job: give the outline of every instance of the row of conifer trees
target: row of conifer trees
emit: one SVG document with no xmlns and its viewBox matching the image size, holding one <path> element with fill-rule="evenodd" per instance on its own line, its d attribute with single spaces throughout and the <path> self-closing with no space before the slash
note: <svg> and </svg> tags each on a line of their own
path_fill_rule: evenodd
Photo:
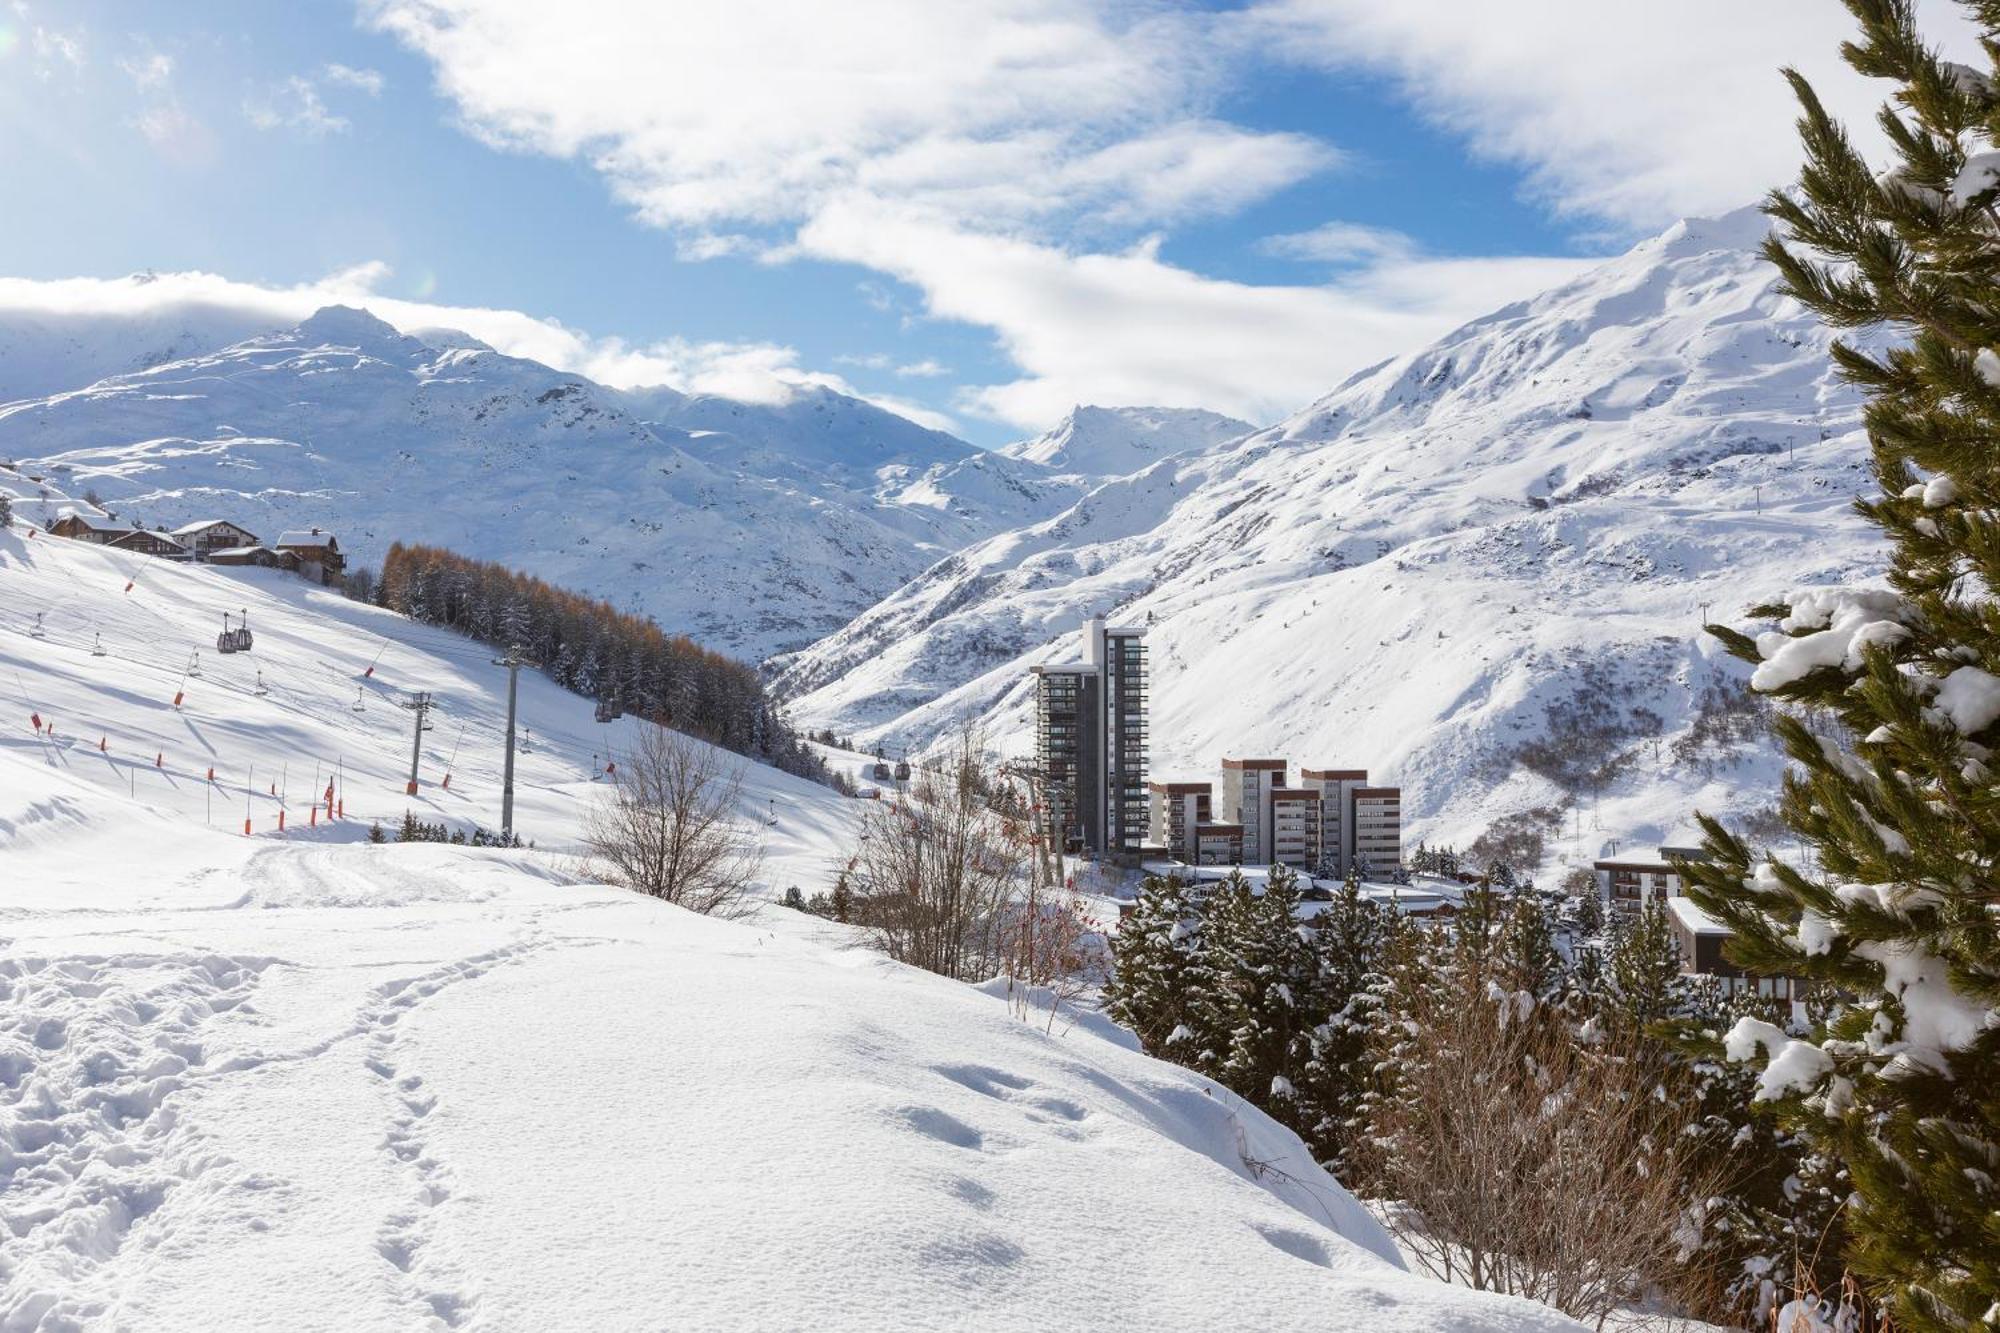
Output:
<svg viewBox="0 0 2000 1333">
<path fill-rule="evenodd" d="M 559 685 L 602 703 L 606 714 L 628 713 L 667 725 L 804 776 L 828 781 L 827 767 L 781 716 L 754 668 L 704 648 L 684 636 L 668 634 L 652 621 L 489 561 L 475 560 L 435 546 L 393 543 L 378 572 L 350 579 L 349 593 L 424 622 L 445 626 L 499 649 L 521 651 Z"/>
<path fill-rule="evenodd" d="M 1840 1167 L 1752 1109 L 1753 1071 L 1712 1058 L 1713 1040 L 1743 1014 L 1782 1020 L 1771 1000 L 1721 993 L 1712 980 L 1686 976 L 1665 911 L 1654 904 L 1634 918 L 1607 922 L 1594 893 L 1565 900 L 1524 886 L 1508 893 L 1483 882 L 1467 889 L 1463 911 L 1444 921 L 1424 922 L 1368 899 L 1351 879 L 1318 916 L 1301 921 L 1298 881 L 1280 866 L 1260 893 L 1239 874 L 1200 891 L 1172 877 L 1148 878 L 1133 913 L 1114 935 L 1109 1007 L 1151 1053 L 1201 1071 L 1295 1130 L 1321 1164 L 1358 1193 L 1395 1196 L 1399 1170 L 1441 1150 L 1428 1131 L 1458 1109 L 1410 1104 L 1436 1092 L 1408 1074 L 1441 1056 L 1436 1016 L 1472 1007 L 1532 1014 L 1582 1059 L 1600 1057 L 1638 1065 L 1687 1112 L 1677 1131 L 1699 1140 L 1698 1196 L 1685 1199 L 1685 1271 L 1647 1275 L 1718 1317 L 1756 1323 L 1792 1287 L 1801 1255 L 1822 1266 L 1816 1279 L 1837 1288 L 1840 1273 L 1839 1202 L 1845 1194 Z"/>
</svg>

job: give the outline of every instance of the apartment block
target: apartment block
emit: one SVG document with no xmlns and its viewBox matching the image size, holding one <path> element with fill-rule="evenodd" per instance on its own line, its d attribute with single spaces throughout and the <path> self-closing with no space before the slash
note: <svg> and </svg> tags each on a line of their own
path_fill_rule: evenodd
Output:
<svg viewBox="0 0 2000 1333">
<path fill-rule="evenodd" d="M 1354 864 L 1354 824 L 1352 816 L 1353 793 L 1369 784 L 1367 771 L 1359 769 L 1308 769 L 1301 769 L 1300 785 L 1319 793 L 1319 855 L 1315 865 L 1317 872 L 1333 878 L 1345 878 Z"/>
<path fill-rule="evenodd" d="M 1354 867 L 1364 875 L 1379 874 L 1401 864 L 1401 846 L 1400 787 L 1357 787 L 1352 794 L 1351 815 L 1353 826 Z"/>
<path fill-rule="evenodd" d="M 1224 759 L 1217 810 L 1221 822 L 1240 825 L 1242 829 L 1242 859 L 1245 864 L 1257 865 L 1268 864 L 1274 847 L 1271 793 L 1285 785 L 1286 762 L 1281 759 Z"/>
<path fill-rule="evenodd" d="M 1195 833 L 1196 847 L 1194 865 L 1239 865 L 1244 862 L 1243 847 L 1244 828 L 1240 823 L 1209 822 L 1198 825 Z"/>
<path fill-rule="evenodd" d="M 1669 857 L 1700 860 L 1706 857 L 1700 849 L 1662 846 L 1657 860 L 1609 858 L 1593 862 L 1601 899 L 1612 912 L 1622 915 L 1636 915 L 1647 901 L 1668 905 L 1682 894 L 1682 880 L 1677 868 L 1669 862 Z"/>
<path fill-rule="evenodd" d="M 1306 787 L 1275 787 L 1270 794 L 1270 818 L 1272 837 L 1269 858 L 1272 864 L 1281 864 L 1312 874 L 1320 863 L 1321 796 L 1317 791 Z"/>
<path fill-rule="evenodd" d="M 1198 863 L 1197 829 L 1211 822 L 1212 795 L 1211 784 L 1204 782 L 1154 782 L 1149 784 L 1150 812 L 1148 842 L 1153 846 L 1163 848 L 1173 857 L 1184 862 Z"/>
<path fill-rule="evenodd" d="M 1044 830 L 1057 834 L 1063 847 L 1097 853 L 1137 853 L 1146 838 L 1150 811 L 1144 777 L 1147 745 L 1147 690 L 1144 630 L 1136 627 L 1109 627 L 1095 618 L 1085 623 L 1083 660 L 1035 666 L 1037 763 L 1041 774 L 1039 800 Z"/>
</svg>

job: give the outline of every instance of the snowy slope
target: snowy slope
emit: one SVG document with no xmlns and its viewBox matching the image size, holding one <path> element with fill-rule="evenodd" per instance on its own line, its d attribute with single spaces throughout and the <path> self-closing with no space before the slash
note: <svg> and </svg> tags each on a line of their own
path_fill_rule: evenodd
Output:
<svg viewBox="0 0 2000 1333">
<path fill-rule="evenodd" d="M 107 377 L 141 372 L 156 366 L 208 353 L 268 330 L 268 323 L 252 310 L 190 300 L 137 309 L 56 311 L 8 303 L 8 281 L 0 278 L 0 404 L 80 388 Z M 149 274 L 133 274 L 123 282 L 136 291 L 155 281 Z"/>
<path fill-rule="evenodd" d="M 1615 715 L 1602 734 L 1571 747 L 1605 756 L 1639 747 L 1603 785 L 1589 784 L 1582 856 L 1615 837 L 1628 846 L 1672 835 L 1694 806 L 1738 814 L 1767 800 L 1776 760 L 1762 747 L 1674 758 L 1702 696 L 1735 672 L 1697 632 L 1704 602 L 1720 617 L 1790 585 L 1867 576 L 1879 566 L 1878 545 L 1846 506 L 1865 481 L 1856 399 L 1827 369 L 1825 329 L 1773 289 L 1776 275 L 1754 252 L 1764 219 L 1751 211 L 1681 225 L 1567 285 L 1468 325 L 1425 350 L 1366 372 L 1286 422 L 1229 446 L 1166 461 L 1097 488 L 1062 515 L 993 538 L 949 558 L 789 664 L 781 681 L 802 720 L 897 745 L 921 745 L 961 715 L 986 715 L 1015 749 L 1028 746 L 1026 667 L 1068 650 L 1079 616 L 1097 613 L 1151 625 L 1154 771 L 1210 774 L 1222 754 L 1271 753 L 1316 766 L 1367 766 L 1380 781 L 1400 782 L 1413 835 L 1464 842 L 1498 813 L 1562 801 L 1567 793 L 1519 763 L 1520 748 L 1598 707 Z"/>
<path fill-rule="evenodd" d="M 1491 1299 L 1405 1273 L 1382 1232 L 1284 1130 L 1199 1077 L 1140 1055 L 1099 1020 L 1023 1021 L 1003 998 L 891 964 L 828 924 L 772 907 L 750 922 L 717 922 L 576 879 L 567 848 L 611 729 L 590 722 L 589 704 L 524 674 L 521 822 L 543 851 L 365 844 L 359 820 L 413 808 L 428 818 L 494 821 L 502 674 L 476 645 L 274 575 L 144 563 L 16 529 L 0 545 L 0 1144 L 0 1328 L 32 1330 L 1051 1327 L 1476 1329 L 1535 1330 L 1574 1326 L 1524 1302 Z M 752 765 L 742 815 L 768 846 L 765 891 L 825 885 L 860 803 Z M 402 795 L 409 720 L 393 699 L 419 687 L 440 700 L 415 801 Z M 338 759 L 348 820 L 300 829 L 308 789 Z M 257 639 L 249 658 L 207 651 L 222 610 L 247 607 Z M 281 837 L 264 776 L 282 771 L 292 819 Z M 201 673 L 172 707 L 181 661 L 201 647 Z M 240 833 L 246 788 L 256 837 Z"/>
<path fill-rule="evenodd" d="M 223 514 L 265 535 L 310 523 L 335 529 L 360 561 L 374 562 L 394 539 L 428 541 L 494 559 L 646 613 L 708 645 L 754 661 L 829 632 L 947 552 L 990 533 L 1060 509 L 1068 494 L 1042 495 L 1035 465 L 1012 462 L 829 390 L 802 389 L 788 405 L 748 404 L 654 390 L 624 394 L 451 333 L 406 336 L 365 312 L 332 306 L 292 328 L 0 408 L 0 457 L 60 475 L 72 493 L 93 487 L 120 516 L 170 526 Z M 935 478 L 974 458 L 973 484 L 956 493 Z M 918 479 L 932 479 L 924 495 L 902 498 Z"/>
</svg>

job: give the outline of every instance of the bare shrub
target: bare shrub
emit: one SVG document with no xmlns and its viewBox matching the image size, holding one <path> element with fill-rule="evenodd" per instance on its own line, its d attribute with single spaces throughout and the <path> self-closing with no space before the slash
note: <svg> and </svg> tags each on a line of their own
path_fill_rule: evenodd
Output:
<svg viewBox="0 0 2000 1333">
<path fill-rule="evenodd" d="M 870 930 L 876 946 L 897 960 L 958 980 L 984 980 L 1000 972 L 1010 947 L 1016 897 L 1025 886 L 1031 845 L 1020 824 L 994 810 L 987 796 L 995 787 L 984 770 L 981 733 L 968 727 L 944 764 L 917 768 L 903 800 L 875 805 L 864 815 L 861 843 L 852 864 L 856 887 L 855 918 Z"/>
<path fill-rule="evenodd" d="M 1397 1090 L 1375 1114 L 1365 1167 L 1384 1195 L 1397 1201 L 1385 1218 L 1405 1248 L 1434 1276 L 1474 1287 L 1528 1296 L 1601 1328 L 1611 1311 L 1650 1289 L 1693 1280 L 1684 1263 L 1684 1201 L 1711 1193 L 1711 1182 L 1698 1178 L 1693 1136 L 1687 1133 L 1693 1098 L 1682 1090 L 1661 1088 L 1663 1074 L 1640 1058 L 1638 1049 L 1610 1041 L 1581 1046 L 1560 1023 L 1526 1007 L 1521 996 L 1479 1001 L 1459 987 L 1443 987 L 1413 1017 L 1395 1074 Z"/>
<path fill-rule="evenodd" d="M 761 851 L 734 813 L 740 790 L 740 763 L 720 750 L 677 731 L 641 723 L 635 744 L 617 759 L 609 795 L 585 816 L 584 843 L 611 881 L 700 913 L 731 915 L 741 909 L 761 863 Z"/>
<path fill-rule="evenodd" d="M 1750 690 L 1746 680 L 1720 674 L 1707 682 L 1697 699 L 1688 730 L 1675 739 L 1670 750 L 1675 761 L 1708 776 L 1727 766 L 1739 750 L 1767 736 L 1772 712 L 1768 699 Z"/>
<path fill-rule="evenodd" d="M 1048 1022 L 1052 1027 L 1061 1008 L 1072 1005 L 1108 978 L 1110 956 L 1103 935 L 1086 914 L 1083 896 L 1071 885 L 1032 886 L 1006 909 L 1007 919 L 1002 928 L 999 971 L 1009 979 L 1009 997 L 1018 1015 L 1026 1019 L 1034 1003 L 1044 1001 L 1049 1005 Z"/>
<path fill-rule="evenodd" d="M 1574 682 L 1565 696 L 1545 704 L 1538 738 L 1521 743 L 1503 756 L 1508 764 L 1515 763 L 1544 778 L 1570 797 L 1601 789 L 1615 779 L 1638 753 L 1640 747 L 1626 742 L 1658 735 L 1663 722 L 1658 714 L 1634 700 L 1634 689 L 1608 663 L 1588 658 L 1571 666 L 1548 665 L 1563 672 Z M 1644 661 L 1635 655 L 1630 665 L 1641 668 Z"/>
<path fill-rule="evenodd" d="M 1503 865 L 1516 872 L 1532 876 L 1544 857 L 1547 837 L 1559 830 L 1563 813 L 1555 806 L 1540 806 L 1502 816 L 1491 823 L 1466 849 L 1463 860 L 1474 869 L 1492 871 Z"/>
</svg>

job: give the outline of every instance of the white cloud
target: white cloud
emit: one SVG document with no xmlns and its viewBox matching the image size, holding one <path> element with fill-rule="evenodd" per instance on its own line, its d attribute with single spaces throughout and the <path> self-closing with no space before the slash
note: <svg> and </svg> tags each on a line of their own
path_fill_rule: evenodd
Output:
<svg viewBox="0 0 2000 1333">
<path fill-rule="evenodd" d="M 698 0 L 650 8 L 583 0 L 556 9 L 519 0 L 361 0 L 366 19 L 427 56 L 467 126 L 493 144 L 590 161 L 644 219 L 673 230 L 684 259 L 750 253 L 770 263 L 799 256 L 859 264 L 911 284 L 927 314 L 990 327 L 1024 374 L 1012 383 L 960 391 L 972 409 L 1038 427 L 1077 401 L 1198 405 L 1264 418 L 1312 398 L 1352 369 L 1577 268 L 1573 261 L 1457 261 L 1449 291 L 1440 267 L 1380 234 L 1348 229 L 1342 261 L 1364 266 L 1335 285 L 1259 287 L 1210 279 L 1129 244 L 1135 230 L 1232 212 L 1342 162 L 1337 148 L 1303 134 L 1243 129 L 1212 114 L 1241 70 L 1243 21 L 1157 0 L 997 0 L 977 6 L 862 0 L 832 7 L 761 0 Z M 895 307 L 893 294 L 863 284 L 877 310 Z M 918 379 L 945 370 L 919 362 L 905 373 Z M 1322 228 L 1319 258 L 1341 237 Z"/>
<path fill-rule="evenodd" d="M 33 30 L 32 37 L 35 54 L 45 62 L 42 71 L 45 75 L 49 72 L 49 64 L 59 61 L 73 71 L 81 68 L 86 61 L 81 34 L 38 26 Z"/>
<path fill-rule="evenodd" d="M 328 83 L 356 89 L 372 97 L 380 95 L 385 85 L 384 75 L 372 68 L 355 68 L 336 62 L 329 62 L 322 67 L 321 76 Z"/>
<path fill-rule="evenodd" d="M 162 90 L 170 84 L 175 64 L 169 55 L 159 52 L 149 52 L 143 55 L 121 58 L 118 62 L 119 68 L 131 78 L 135 86 L 142 92 L 154 92 Z"/>
<path fill-rule="evenodd" d="M 900 378 L 941 378 L 950 376 L 952 372 L 951 368 L 933 359 L 925 359 L 911 363 L 898 365 L 893 368 L 893 373 Z"/>
<path fill-rule="evenodd" d="M 434 61 L 441 90 L 489 141 L 593 162 L 649 220 L 704 230 L 719 222 L 778 224 L 807 220 L 828 197 L 856 190 L 980 226 L 1032 224 L 1087 208 L 1145 221 L 1235 207 L 1325 166 L 1331 152 L 1301 135 L 1258 133 L 1204 118 L 1224 72 L 1207 37 L 1213 19 L 1160 0 L 997 0 L 975 5 L 856 0 L 837 5 L 715 0 L 648 6 L 593 0 L 550 6 L 519 0 L 362 0 L 364 15 Z"/>
<path fill-rule="evenodd" d="M 1571 277 L 1592 261 L 1524 258 L 1449 260 L 1416 258 L 1365 268 L 1326 286 L 1259 286 L 1211 279 L 1165 262 L 1149 244 L 1118 254 L 1074 254 L 1039 242 L 967 232 L 859 200 L 827 209 L 800 233 L 808 251 L 889 272 L 923 290 L 931 315 L 989 325 L 1024 375 L 1013 382 L 965 391 L 962 408 L 1025 426 L 1054 419 L 1076 402 L 1203 407 L 1266 421 L 1329 390 L 1339 368 L 1351 369 L 1436 336 L 1468 318 Z"/>
<path fill-rule="evenodd" d="M 1417 247 L 1409 235 L 1392 229 L 1332 220 L 1308 231 L 1267 237 L 1258 243 L 1259 251 L 1276 257 L 1336 264 L 1410 259 L 1416 255 Z"/>
<path fill-rule="evenodd" d="M 350 121 L 328 110 L 315 81 L 295 74 L 243 102 L 244 115 L 259 130 L 293 129 L 308 138 L 320 138 L 333 133 L 343 133 L 350 128 Z"/>
<path fill-rule="evenodd" d="M 1537 194 L 1562 212 L 1610 221 L 1622 228 L 1655 228 L 1682 216 L 1726 213 L 1791 180 L 1798 161 L 1795 102 L 1778 72 L 1786 63 L 1800 68 L 1867 146 L 1880 142 L 1871 120 L 1884 85 L 1863 80 L 1841 62 L 1837 46 L 1856 31 L 1844 7 L 1820 0 L 1682 0 L 1670 5 L 1571 0 L 1479 5 L 1436 0 L 1263 0 L 1235 18 L 1234 41 L 1337 72 L 1361 68 L 1388 71 L 1420 113 L 1462 136 L 1478 154 L 1527 168 Z M 1955 51 L 1976 51 L 1959 8 L 1940 0 L 1922 0 L 1919 17 L 1928 35 Z"/>
<path fill-rule="evenodd" d="M 689 393 L 711 393 L 757 402 L 784 402 L 800 386 L 821 385 L 859 397 L 935 429 L 955 429 L 949 416 L 901 399 L 858 393 L 840 376 L 803 367 L 795 350 L 779 344 L 672 338 L 640 343 L 613 336 L 595 336 L 555 321 L 508 309 L 443 305 L 384 296 L 376 288 L 391 275 L 387 264 L 372 260 L 334 272 L 315 282 L 286 287 L 269 287 L 200 272 L 149 274 L 141 278 L 40 280 L 0 277 L 0 318 L 15 314 L 139 320 L 194 309 L 223 312 L 236 327 L 278 329 L 292 326 L 326 305 L 360 306 L 405 332 L 444 328 L 465 332 L 500 351 L 575 372 L 615 388 L 666 385 Z"/>
</svg>

